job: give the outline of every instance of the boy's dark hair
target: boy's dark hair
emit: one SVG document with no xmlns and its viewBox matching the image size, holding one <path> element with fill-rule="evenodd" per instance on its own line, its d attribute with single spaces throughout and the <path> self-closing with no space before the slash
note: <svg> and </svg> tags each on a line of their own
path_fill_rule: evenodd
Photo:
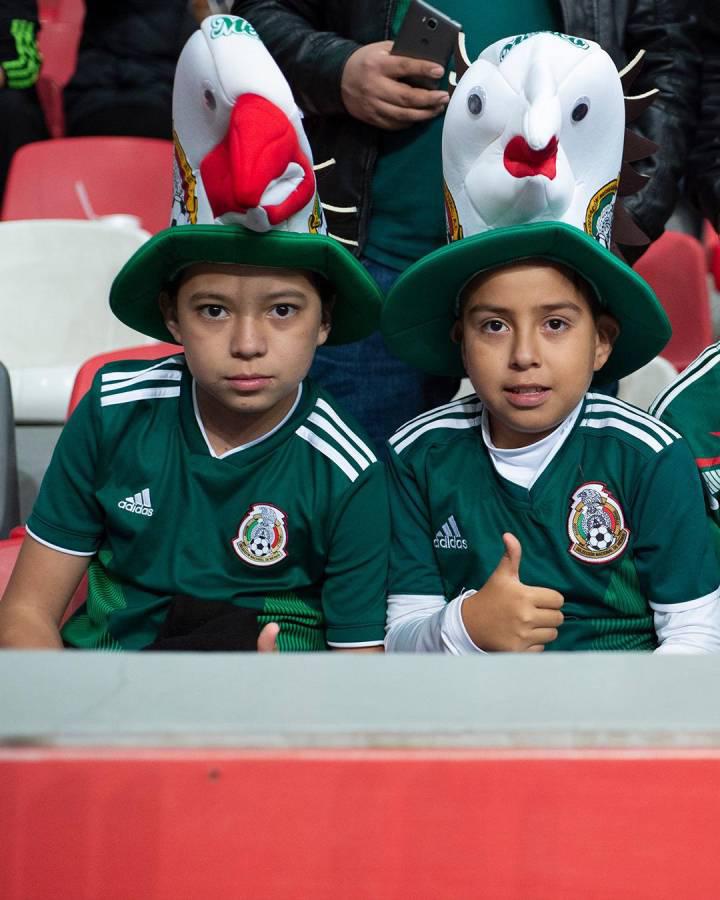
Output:
<svg viewBox="0 0 720 900">
<path fill-rule="evenodd" d="M 319 295 L 321 303 L 321 318 L 324 325 L 332 324 L 332 311 L 336 297 L 335 287 L 323 276 L 311 270 L 297 270 L 307 277 Z M 160 297 L 161 305 L 170 308 L 175 308 L 179 289 L 185 269 L 181 269 L 165 287 Z"/>
<path fill-rule="evenodd" d="M 334 286 L 323 276 L 313 271 L 305 270 L 303 273 L 311 282 L 320 296 L 322 324 L 327 325 L 332 324 L 332 312 L 336 298 L 336 292 Z"/>
</svg>

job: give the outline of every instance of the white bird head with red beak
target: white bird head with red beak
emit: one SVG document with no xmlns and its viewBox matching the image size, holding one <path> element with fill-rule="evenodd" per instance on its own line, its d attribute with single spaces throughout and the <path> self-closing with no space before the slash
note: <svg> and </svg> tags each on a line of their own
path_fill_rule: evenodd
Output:
<svg viewBox="0 0 720 900">
<path fill-rule="evenodd" d="M 311 149 L 302 125 L 302 115 L 293 98 L 289 85 L 250 23 L 237 16 L 217 15 L 206 18 L 184 47 L 178 60 L 173 91 L 173 117 L 175 142 L 173 224 L 241 224 L 255 231 L 283 230 L 304 233 L 325 233 L 325 223 L 317 193 Z"/>
<path fill-rule="evenodd" d="M 494 228 L 541 221 L 566 222 L 594 235 L 603 244 L 609 247 L 613 208 L 622 160 L 625 111 L 621 78 L 609 55 L 596 43 L 557 33 L 541 32 L 506 38 L 488 47 L 459 79 L 446 112 L 443 134 L 443 162 L 449 240 L 454 240 Z"/>
</svg>

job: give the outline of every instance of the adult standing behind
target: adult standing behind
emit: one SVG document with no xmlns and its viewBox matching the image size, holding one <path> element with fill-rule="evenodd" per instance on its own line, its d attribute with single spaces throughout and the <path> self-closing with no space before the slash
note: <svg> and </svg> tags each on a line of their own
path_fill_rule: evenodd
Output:
<svg viewBox="0 0 720 900">
<path fill-rule="evenodd" d="M 38 12 L 36 0 L 0 0 L 0 200 L 3 193 L 9 164 L 15 151 L 26 143 L 47 138 L 47 129 L 35 86 L 40 73 L 41 61 L 37 46 Z"/>
<path fill-rule="evenodd" d="M 402 79 L 414 74 L 432 75 L 432 64 L 390 56 L 390 46 L 411 0 L 371 0 L 362 4 L 333 0 L 236 0 L 232 11 L 249 19 L 281 66 L 307 119 L 306 126 L 317 162 L 333 158 L 336 163 L 318 172 L 321 193 L 326 202 L 349 213 L 328 211 L 329 232 L 354 248 L 385 291 L 408 264 L 444 243 L 441 158 L 441 115 L 449 99 L 445 90 L 426 91 L 408 86 Z M 693 42 L 693 21 L 686 0 L 671 0 L 661 5 L 645 0 L 631 3 L 620 0 L 518 0 L 512 4 L 494 4 L 472 0 L 438 0 L 432 5 L 463 24 L 471 59 L 491 42 L 508 35 L 539 30 L 557 30 L 596 40 L 620 66 L 644 48 L 647 62 L 632 91 L 637 94 L 658 86 L 661 96 L 639 122 L 638 129 L 663 147 L 662 157 L 644 164 L 654 174 L 651 184 L 626 203 L 645 233 L 657 238 L 673 208 L 687 149 L 687 133 L 693 122 L 700 60 Z M 318 355 L 314 373 L 357 417 L 377 442 L 408 418 L 449 398 L 448 383 L 416 373 L 390 356 L 377 334 L 360 344 Z"/>
<path fill-rule="evenodd" d="M 702 53 L 701 107 L 696 136 L 688 162 L 687 176 L 690 195 L 698 209 L 711 221 L 716 230 L 720 230 L 720 4 L 715 0 L 705 0 L 700 32 L 700 42 Z"/>
<path fill-rule="evenodd" d="M 86 11 L 76 70 L 64 93 L 67 134 L 72 135 L 129 135 L 172 139 L 172 90 L 175 67 L 180 51 L 196 25 L 185 0 L 86 0 Z"/>
</svg>

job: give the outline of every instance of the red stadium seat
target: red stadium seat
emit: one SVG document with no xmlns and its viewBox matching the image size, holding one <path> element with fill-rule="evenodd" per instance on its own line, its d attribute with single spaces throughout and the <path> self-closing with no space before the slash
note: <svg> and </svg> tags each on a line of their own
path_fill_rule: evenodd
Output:
<svg viewBox="0 0 720 900">
<path fill-rule="evenodd" d="M 79 402 L 91 386 L 93 378 L 99 369 L 106 364 L 120 359 L 136 359 L 147 360 L 158 359 L 172 354 L 184 352 L 182 348 L 175 344 L 165 343 L 156 343 L 121 349 L 97 355 L 87 360 L 81 367 L 76 376 L 69 402 L 67 416 L 69 417 Z"/>
<path fill-rule="evenodd" d="M 64 87 L 73 75 L 76 67 L 77 55 L 81 34 L 80 25 L 57 21 L 43 24 L 38 36 L 38 44 L 42 57 L 42 74 L 53 79 L 60 87 Z"/>
<path fill-rule="evenodd" d="M 42 24 L 60 22 L 77 25 L 81 25 L 85 14 L 85 5 L 83 0 L 39 0 L 38 4 L 39 12 L 39 17 Z"/>
<path fill-rule="evenodd" d="M 2 211 L 2 220 L 63 218 L 86 219 L 115 214 L 131 214 L 139 217 L 144 230 L 154 233 L 168 226 L 172 197 L 172 170 L 173 150 L 172 141 L 134 137 L 88 136 L 30 143 L 20 148 L 13 157 L 9 172 Z"/>
<path fill-rule="evenodd" d="M 713 341 L 713 335 L 705 255 L 702 244 L 692 236 L 678 232 L 666 231 L 646 252 L 633 267 L 653 288 L 666 311 L 672 325 L 673 333 L 671 340 L 661 355 L 673 364 L 678 371 L 682 371 L 700 352 Z"/>
<path fill-rule="evenodd" d="M 4 540 L 0 540 L 0 596 L 4 593 L 21 546 L 24 539 L 24 528 L 22 536 L 12 536 Z"/>
<path fill-rule="evenodd" d="M 62 92 L 75 70 L 81 31 L 80 21 L 74 23 L 51 18 L 44 20 L 38 38 L 38 45 L 42 55 L 42 67 L 37 89 L 49 133 L 52 138 L 62 137 L 65 132 L 64 110 Z M 60 4 L 56 4 L 56 10 L 60 10 Z"/>
<path fill-rule="evenodd" d="M 715 288 L 720 291 L 720 237 L 709 222 L 705 220 L 703 232 L 703 243 L 707 254 L 708 266 L 708 270 L 712 275 L 714 280 Z"/>
<path fill-rule="evenodd" d="M 24 528 L 15 528 L 8 539 L 0 540 L 0 599 L 4 593 L 25 537 Z M 62 624 L 82 605 L 87 595 L 87 577 L 84 575 L 72 598 L 62 618 Z"/>
<path fill-rule="evenodd" d="M 36 84 L 39 101 L 43 112 L 48 132 L 51 138 L 62 138 L 65 133 L 65 123 L 62 88 L 54 79 L 41 74 Z"/>
</svg>

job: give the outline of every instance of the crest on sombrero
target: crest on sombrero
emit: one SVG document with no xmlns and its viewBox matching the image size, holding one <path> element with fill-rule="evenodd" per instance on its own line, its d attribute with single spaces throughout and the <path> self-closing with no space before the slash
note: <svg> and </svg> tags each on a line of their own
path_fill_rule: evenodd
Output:
<svg viewBox="0 0 720 900">
<path fill-rule="evenodd" d="M 128 325 L 159 340 L 171 341 L 156 300 L 181 269 L 198 262 L 227 263 L 314 271 L 327 280 L 334 289 L 333 326 L 327 343 L 344 343 L 365 337 L 377 327 L 381 295 L 377 286 L 362 265 L 348 251 L 326 234 L 324 215 L 317 190 L 311 149 L 302 125 L 302 116 L 284 76 L 250 23 L 238 16 L 218 15 L 207 17 L 187 42 L 178 59 L 173 94 L 174 155 L 172 225 L 143 245 L 118 274 L 111 291 L 111 308 Z"/>
<path fill-rule="evenodd" d="M 475 273 L 523 259 L 546 258 L 575 269 L 591 283 L 601 302 L 619 320 L 622 330 L 611 356 L 595 380 L 613 380 L 635 370 L 656 355 L 669 338 L 669 322 L 651 289 L 620 257 L 620 245 L 648 242 L 617 199 L 641 188 L 646 180 L 628 164 L 653 152 L 654 144 L 626 130 L 626 122 L 651 103 L 656 92 L 626 99 L 624 89 L 636 72 L 639 60 L 619 74 L 609 55 L 596 43 L 556 32 L 538 32 L 505 38 L 489 46 L 471 65 L 458 64 L 458 76 L 445 116 L 442 141 L 445 202 L 449 245 L 418 261 L 399 278 L 385 302 L 381 326 L 389 347 L 402 358 L 428 371 L 455 374 L 463 373 L 459 350 L 450 337 L 458 294 Z"/>
</svg>

